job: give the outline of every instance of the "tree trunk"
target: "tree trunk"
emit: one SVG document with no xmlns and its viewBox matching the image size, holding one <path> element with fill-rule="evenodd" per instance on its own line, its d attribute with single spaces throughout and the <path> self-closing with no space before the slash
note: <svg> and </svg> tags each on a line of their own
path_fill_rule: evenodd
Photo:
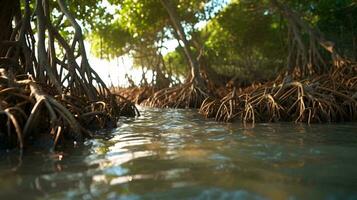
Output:
<svg viewBox="0 0 357 200">
<path fill-rule="evenodd" d="M 19 1 L 17 0 L 2 0 L 2 2 L 0 8 L 0 30 L 1 28 L 0 35 L 0 57 L 4 57 L 6 54 L 8 49 L 9 49 L 11 42 L 9 41 L 11 36 L 12 30 L 13 32 L 12 21 L 13 19 L 19 9 Z"/>
<path fill-rule="evenodd" d="M 184 52 L 185 54 L 191 69 L 192 81 L 194 81 L 199 85 L 204 85 L 203 82 L 201 75 L 200 76 L 199 64 L 196 58 L 190 48 L 190 46 L 183 28 L 179 20 L 179 18 L 176 10 L 172 5 L 169 0 L 160 0 L 161 3 L 166 10 L 170 18 L 170 20 L 174 29 L 177 34 L 174 34 L 179 37 L 178 39 L 182 41 L 184 45 L 183 48 L 184 48 Z"/>
<path fill-rule="evenodd" d="M 53 71 L 53 69 L 49 62 L 45 44 L 46 38 L 46 20 L 43 6 L 42 1 L 37 1 L 37 3 L 36 14 L 38 18 L 37 23 L 38 21 L 37 28 L 37 35 L 38 41 L 37 46 L 38 46 L 37 50 L 39 65 L 40 70 L 39 79 L 44 82 L 46 79 L 44 78 L 45 74 L 46 71 L 48 76 L 50 81 L 56 89 L 59 94 L 63 93 L 62 92 L 62 89 L 59 81 L 56 77 Z"/>
<path fill-rule="evenodd" d="M 304 21 L 302 16 L 287 5 L 282 3 L 277 0 L 270 0 L 271 5 L 278 10 L 287 21 L 289 30 L 289 43 L 288 70 L 291 74 L 295 69 L 299 69 L 301 76 L 323 73 L 331 69 L 328 65 L 329 61 L 323 57 L 318 47 L 320 46 L 328 52 L 331 56 L 333 63 L 333 67 L 339 67 L 344 63 L 344 59 L 336 52 L 334 43 L 325 39 L 321 32 L 319 31 L 318 27 L 312 27 L 308 22 Z M 308 36 L 308 42 L 304 42 L 304 37 Z"/>
</svg>

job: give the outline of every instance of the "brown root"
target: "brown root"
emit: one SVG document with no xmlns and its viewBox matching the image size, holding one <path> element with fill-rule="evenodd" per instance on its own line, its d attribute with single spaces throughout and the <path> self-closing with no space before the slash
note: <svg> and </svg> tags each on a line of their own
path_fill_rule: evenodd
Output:
<svg viewBox="0 0 357 200">
<path fill-rule="evenodd" d="M 120 88 L 111 88 L 111 92 L 134 103 L 139 105 L 140 104 L 145 100 L 147 99 L 155 93 L 155 87 L 153 86 L 144 86 L 142 87 L 138 87 Z"/>
<path fill-rule="evenodd" d="M 145 106 L 163 108 L 199 108 L 204 100 L 209 96 L 208 92 L 196 85 L 195 81 L 191 81 L 184 84 L 169 88 L 163 89 L 155 93 L 149 98 L 142 103 Z"/>
<path fill-rule="evenodd" d="M 215 99 L 206 99 L 200 109 L 200 113 L 209 118 L 214 118 L 219 121 L 231 121 L 238 119 L 244 122 L 261 122 L 284 121 L 290 121 L 310 123 L 319 122 L 329 122 L 352 121 L 357 119 L 357 100 L 356 96 L 357 88 L 357 80 L 356 76 L 357 68 L 356 64 L 350 64 L 340 68 L 336 69 L 331 73 L 300 81 L 294 81 L 286 83 L 282 81 L 278 82 L 281 84 L 268 83 L 258 86 L 251 86 L 238 93 L 235 89 L 219 100 Z"/>
<path fill-rule="evenodd" d="M 63 0 L 57 0 L 58 10 L 54 11 L 52 4 L 45 0 L 38 0 L 35 6 L 30 5 L 32 1 L 25 1 L 9 5 L 14 12 L 9 12 L 6 16 L 8 22 L 5 27 L 12 31 L 6 34 L 0 31 L 0 148 L 9 148 L 17 146 L 21 149 L 33 139 L 44 137 L 54 146 L 68 139 L 81 142 L 84 138 L 92 136 L 89 130 L 115 126 L 119 116 L 137 116 L 138 112 L 134 105 L 124 98 L 113 95 L 98 75 L 89 65 L 83 40 L 82 30 Z M 73 37 L 64 37 L 57 28 L 60 24 L 55 25 L 51 20 L 53 12 L 61 12 L 69 23 L 64 26 L 71 26 L 74 30 Z M 37 30 L 32 27 L 35 23 Z"/>
<path fill-rule="evenodd" d="M 135 106 L 125 98 L 112 96 L 115 103 L 108 101 L 109 103 L 103 101 L 89 102 L 82 98 L 67 95 L 57 96 L 53 97 L 44 93 L 39 84 L 30 79 L 26 79 L 13 82 L 16 87 L 8 87 L 10 85 L 0 84 L 0 118 L 1 122 L 7 122 L 0 124 L 0 137 L 6 146 L 10 147 L 16 145 L 21 149 L 32 138 L 42 137 L 39 135 L 46 135 L 51 140 L 54 146 L 57 144 L 69 139 L 73 141 L 81 142 L 84 138 L 92 136 L 91 129 L 96 129 L 108 127 L 114 127 L 117 120 L 117 112 L 121 116 L 137 116 L 139 113 Z M 2 75 L 4 81 L 7 78 Z"/>
</svg>

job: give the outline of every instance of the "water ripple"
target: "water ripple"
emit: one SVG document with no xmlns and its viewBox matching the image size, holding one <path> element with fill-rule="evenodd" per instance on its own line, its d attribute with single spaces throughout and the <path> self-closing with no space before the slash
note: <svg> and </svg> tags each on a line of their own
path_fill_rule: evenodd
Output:
<svg viewBox="0 0 357 200">
<path fill-rule="evenodd" d="M 119 127 L 108 132 L 109 140 L 93 139 L 86 141 L 84 147 L 78 149 L 35 156 L 24 156 L 20 167 L 16 173 L 9 171 L 0 173 L 0 199 L 9 199 L 13 197 L 53 199 L 248 199 L 325 199 L 329 198 L 346 199 L 356 199 L 357 177 L 357 124 L 350 123 L 340 124 L 307 125 L 286 123 L 271 124 L 267 123 L 243 126 L 238 123 L 225 124 L 204 119 L 193 110 L 155 109 L 142 108 L 141 116 L 135 119 L 123 118 L 118 122 Z M 15 158 L 0 158 L 0 169 L 4 169 L 8 166 L 18 162 Z"/>
</svg>

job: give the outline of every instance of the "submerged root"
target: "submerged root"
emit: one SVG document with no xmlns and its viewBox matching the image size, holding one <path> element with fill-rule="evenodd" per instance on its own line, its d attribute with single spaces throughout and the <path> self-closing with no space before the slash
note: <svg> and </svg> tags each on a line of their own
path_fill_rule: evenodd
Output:
<svg viewBox="0 0 357 200">
<path fill-rule="evenodd" d="M 238 105 L 240 101 L 240 97 L 236 95 L 236 88 L 234 88 L 232 92 L 229 93 L 220 100 L 218 100 L 210 98 L 206 98 L 202 104 L 200 111 L 203 114 L 208 118 L 214 118 L 218 121 L 231 121 L 235 117 L 237 109 L 237 105 Z"/>
<path fill-rule="evenodd" d="M 135 116 L 139 114 L 134 104 L 124 98 L 113 96 L 105 101 L 87 102 L 86 98 L 69 95 L 62 95 L 50 96 L 43 91 L 40 84 L 31 79 L 25 79 L 16 81 L 9 79 L 5 76 L 1 76 L 0 89 L 0 146 L 3 148 L 9 148 L 16 146 L 22 149 L 25 145 L 38 138 L 47 138 L 47 142 L 54 147 L 59 143 L 70 140 L 80 142 L 85 138 L 93 136 L 90 130 L 107 127 L 115 127 L 118 116 Z"/>
<path fill-rule="evenodd" d="M 149 98 L 142 103 L 143 105 L 151 107 L 166 108 L 199 108 L 204 100 L 209 96 L 207 92 L 201 87 L 197 86 L 194 82 L 191 81 L 184 84 L 169 88 L 163 89 L 155 93 Z"/>
<path fill-rule="evenodd" d="M 258 86 L 251 86 L 238 93 L 235 89 L 221 99 L 206 99 L 200 109 L 200 113 L 209 118 L 214 118 L 219 121 L 232 121 L 238 119 L 244 122 L 261 122 L 284 121 L 290 121 L 310 123 L 319 122 L 328 122 L 349 121 L 357 119 L 357 69 L 356 65 L 350 65 L 335 70 L 331 73 L 300 81 L 294 81 L 286 83 L 282 81 L 280 84 L 268 83 Z"/>
</svg>

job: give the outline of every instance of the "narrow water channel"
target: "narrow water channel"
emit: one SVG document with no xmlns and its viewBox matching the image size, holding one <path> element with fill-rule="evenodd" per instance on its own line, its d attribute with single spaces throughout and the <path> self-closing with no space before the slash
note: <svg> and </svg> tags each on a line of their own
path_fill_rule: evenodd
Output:
<svg viewBox="0 0 357 200">
<path fill-rule="evenodd" d="M 243 127 L 240 123 L 228 124 L 205 120 L 194 111 L 184 110 L 141 109 L 142 116 L 136 119 L 122 119 L 118 128 L 108 131 L 108 139 L 94 139 L 86 141 L 84 146 L 69 150 L 47 153 L 37 150 L 25 153 L 20 160 L 17 152 L 0 153 L 0 199 L 201 199 L 357 199 L 357 123 L 310 125 L 298 125 L 290 123 L 260 124 Z"/>
</svg>

